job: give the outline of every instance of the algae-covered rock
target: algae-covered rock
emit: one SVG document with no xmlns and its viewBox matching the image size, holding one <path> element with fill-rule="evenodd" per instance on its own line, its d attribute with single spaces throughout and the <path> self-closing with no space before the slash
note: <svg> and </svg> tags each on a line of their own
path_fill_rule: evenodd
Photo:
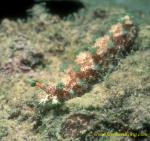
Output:
<svg viewBox="0 0 150 141">
<path fill-rule="evenodd" d="M 70 5 L 60 5 L 58 1 L 45 0 L 36 2 L 30 7 L 23 9 L 23 16 L 16 15 L 11 18 L 5 15 L 1 17 L 0 30 L 0 140 L 5 141 L 51 141 L 97 141 L 95 140 L 103 141 L 149 141 L 150 137 L 149 133 L 150 129 L 150 101 L 149 103 L 150 95 L 150 33 L 149 14 L 142 9 L 136 7 L 138 1 L 132 0 L 132 5 L 127 4 L 127 1 L 121 2 L 121 5 L 115 5 L 122 0 L 112 2 L 105 0 L 92 0 L 66 1 L 72 4 L 77 3 L 80 5 L 71 11 L 66 11 L 71 8 Z M 127 13 L 131 13 L 138 30 L 138 34 L 130 52 L 125 52 L 116 58 L 118 63 L 111 64 L 109 70 L 101 74 L 97 81 L 81 96 L 68 100 L 63 103 L 53 104 L 49 102 L 45 104 L 39 103 L 45 94 L 44 92 L 35 87 L 29 85 L 35 86 L 36 81 L 51 85 L 56 82 L 60 82 L 60 78 L 64 75 L 60 71 L 61 64 L 66 63 L 71 63 L 74 59 L 79 51 L 86 51 L 95 41 L 96 37 L 104 36 L 112 25 L 116 23 L 118 19 Z M 67 10 L 62 13 L 58 10 L 65 7 Z M 144 3 L 149 6 L 144 0 L 140 4 L 142 8 Z M 107 133 L 107 136 L 100 136 L 102 133 Z M 121 133 L 122 135 L 115 136 L 114 133 Z M 59 9 L 54 9 L 54 6 L 59 7 Z M 123 133 L 130 133 L 124 136 Z M 123 3 L 126 3 L 124 8 Z"/>
<path fill-rule="evenodd" d="M 7 127 L 5 127 L 1 126 L 0 129 L 0 140 L 4 137 L 8 135 L 8 131 Z"/>
</svg>

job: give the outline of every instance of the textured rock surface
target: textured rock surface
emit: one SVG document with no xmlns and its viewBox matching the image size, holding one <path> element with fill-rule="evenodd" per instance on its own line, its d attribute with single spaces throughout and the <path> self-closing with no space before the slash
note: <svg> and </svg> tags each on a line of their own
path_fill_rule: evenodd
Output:
<svg viewBox="0 0 150 141">
<path fill-rule="evenodd" d="M 108 5 L 106 0 L 100 4 L 95 3 L 99 0 L 83 0 L 84 7 L 73 13 L 68 15 L 63 18 L 57 14 L 51 13 L 45 8 L 43 4 L 34 6 L 29 12 L 30 18 L 27 20 L 18 20 L 2 19 L 0 26 L 0 113 L 0 140 L 5 141 L 26 141 L 24 140 L 33 141 L 65 141 L 78 140 L 76 141 L 95 140 L 118 141 L 136 141 L 138 138 L 128 137 L 95 137 L 90 133 L 99 132 L 120 132 L 145 133 L 149 131 L 150 123 L 150 104 L 149 100 L 150 96 L 150 43 L 149 39 L 150 35 L 149 14 L 137 10 L 132 12 L 139 28 L 138 35 L 132 50 L 129 54 L 123 54 L 123 56 L 118 56 L 119 64 L 110 65 L 109 71 L 103 73 L 99 82 L 91 87 L 83 96 L 74 98 L 58 105 L 51 105 L 51 102 L 44 105 L 39 104 L 39 100 L 44 95 L 43 91 L 30 87 L 26 81 L 28 79 L 42 80 L 42 83 L 49 82 L 49 84 L 59 81 L 63 74 L 60 70 L 59 66 L 63 63 L 67 63 L 73 61 L 78 50 L 86 50 L 87 45 L 93 45 L 98 36 L 103 36 L 116 21 L 120 16 L 125 14 L 128 10 L 116 5 Z M 150 141 L 150 136 L 139 138 L 140 141 Z M 22 59 L 27 60 L 22 62 Z"/>
</svg>

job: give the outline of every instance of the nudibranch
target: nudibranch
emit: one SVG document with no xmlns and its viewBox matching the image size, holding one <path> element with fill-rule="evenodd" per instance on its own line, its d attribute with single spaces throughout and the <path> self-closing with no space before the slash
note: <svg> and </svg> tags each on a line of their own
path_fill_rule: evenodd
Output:
<svg viewBox="0 0 150 141">
<path fill-rule="evenodd" d="M 125 16 L 121 18 L 119 22 L 112 26 L 111 27 L 107 34 L 102 37 L 98 38 L 96 40 L 94 45 L 89 48 L 89 50 L 81 52 L 77 55 L 74 61 L 74 64 L 76 64 L 76 69 L 74 69 L 74 66 L 70 65 L 67 68 L 64 72 L 64 76 L 62 78 L 61 82 L 53 85 L 54 86 L 47 86 L 42 84 L 38 82 L 35 82 L 35 85 L 45 91 L 47 95 L 46 98 L 41 100 L 41 102 L 52 101 L 52 103 L 56 103 L 60 101 L 65 101 L 72 98 L 77 96 L 81 96 L 91 83 L 93 81 L 97 78 L 98 74 L 101 73 L 103 67 L 105 67 L 110 63 L 109 58 L 111 56 L 116 56 L 119 52 L 130 50 L 132 45 L 133 45 L 137 32 L 136 26 L 134 24 L 130 16 L 126 15 Z"/>
</svg>

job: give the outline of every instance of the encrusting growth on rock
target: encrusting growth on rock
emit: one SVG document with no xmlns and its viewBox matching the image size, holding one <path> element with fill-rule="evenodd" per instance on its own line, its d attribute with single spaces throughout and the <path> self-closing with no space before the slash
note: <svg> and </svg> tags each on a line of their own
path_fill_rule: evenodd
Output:
<svg viewBox="0 0 150 141">
<path fill-rule="evenodd" d="M 111 27 L 107 35 L 105 35 L 102 37 L 98 38 L 93 46 L 87 51 L 80 52 L 74 60 L 75 66 L 69 65 L 67 69 L 65 70 L 64 75 L 60 83 L 56 84 L 53 86 L 49 86 L 43 85 L 39 82 L 35 82 L 35 86 L 36 86 L 42 89 L 47 93 L 47 97 L 45 99 L 41 100 L 41 102 L 45 102 L 51 100 L 52 100 L 52 103 L 57 103 L 57 101 L 64 101 L 72 98 L 76 96 L 81 96 L 86 89 L 87 89 L 89 85 L 92 81 L 96 80 L 98 73 L 101 73 L 101 68 L 104 67 L 108 66 L 109 62 L 109 58 L 112 54 L 114 56 L 123 51 L 129 50 L 134 41 L 134 40 L 136 36 L 136 28 L 131 19 L 127 14 L 126 16 L 122 17 L 120 21 L 116 24 Z"/>
</svg>

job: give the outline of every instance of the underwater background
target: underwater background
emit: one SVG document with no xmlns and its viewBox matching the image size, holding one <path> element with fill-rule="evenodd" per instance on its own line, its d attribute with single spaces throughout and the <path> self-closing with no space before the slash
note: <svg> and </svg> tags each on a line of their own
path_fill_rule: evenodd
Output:
<svg viewBox="0 0 150 141">
<path fill-rule="evenodd" d="M 0 5 L 0 141 L 139 141 L 150 141 L 150 60 L 150 0 L 27 0 L 13 0 L 11 1 L 6 1 Z M 127 14 L 132 15 L 134 24 L 137 26 L 138 33 L 131 51 L 119 56 L 116 63 L 110 64 L 106 72 L 101 74 L 97 82 L 93 84 L 89 90 L 81 96 L 68 100 L 63 103 L 54 105 L 49 102 L 41 105 L 40 100 L 45 94 L 43 91 L 35 87 L 30 87 L 29 80 L 37 80 L 42 83 L 49 84 L 60 81 L 63 74 L 61 66 L 67 62 L 73 61 L 78 51 L 82 51 L 88 46 L 92 46 L 97 38 L 105 35 L 113 24 L 117 23 L 119 18 Z M 101 133 L 108 134 L 104 136 L 100 136 Z"/>
</svg>

